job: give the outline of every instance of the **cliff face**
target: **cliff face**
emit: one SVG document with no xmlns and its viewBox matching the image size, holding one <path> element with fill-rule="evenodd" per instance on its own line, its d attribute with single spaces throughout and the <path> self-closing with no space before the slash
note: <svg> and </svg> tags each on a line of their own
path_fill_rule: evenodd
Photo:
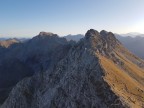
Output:
<svg viewBox="0 0 144 108">
<path fill-rule="evenodd" d="M 2 108 L 63 108 L 114 108 L 133 107 L 137 106 L 138 107 L 142 107 L 143 100 L 144 96 L 144 90 L 143 85 L 144 77 L 143 79 L 144 73 L 143 69 L 144 67 L 144 62 L 127 51 L 115 37 L 112 32 L 101 31 L 100 33 L 95 30 L 91 29 L 86 34 L 84 38 L 77 43 L 70 44 L 72 45 L 66 48 L 61 47 L 61 51 L 67 53 L 60 53 L 56 50 L 53 51 L 53 55 L 52 62 L 49 63 L 49 67 L 45 70 L 42 69 L 40 72 L 35 73 L 32 77 L 26 78 L 19 82 L 13 89 L 7 99 L 1 107 Z M 61 59 L 55 59 L 59 57 Z M 53 44 L 56 42 L 52 42 Z"/>
</svg>

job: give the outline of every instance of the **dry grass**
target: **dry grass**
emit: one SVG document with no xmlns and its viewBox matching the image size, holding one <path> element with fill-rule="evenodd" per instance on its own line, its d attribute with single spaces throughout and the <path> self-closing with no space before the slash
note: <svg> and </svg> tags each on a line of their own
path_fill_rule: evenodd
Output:
<svg viewBox="0 0 144 108">
<path fill-rule="evenodd" d="M 124 66 L 121 68 L 110 59 L 109 59 L 106 57 L 99 55 L 98 56 L 100 60 L 102 66 L 105 71 L 105 74 L 104 79 L 111 87 L 114 92 L 124 101 L 131 107 L 134 108 L 143 108 L 144 106 L 141 104 L 144 104 L 144 83 L 143 85 L 144 79 L 144 70 L 140 68 L 136 65 L 134 64 L 124 56 L 121 54 L 120 54 L 117 52 L 118 55 L 120 60 L 122 60 L 124 62 Z"/>
</svg>

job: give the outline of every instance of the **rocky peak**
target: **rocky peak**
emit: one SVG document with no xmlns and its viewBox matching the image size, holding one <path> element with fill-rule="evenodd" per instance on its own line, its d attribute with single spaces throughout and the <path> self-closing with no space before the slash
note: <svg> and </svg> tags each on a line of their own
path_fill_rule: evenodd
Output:
<svg viewBox="0 0 144 108">
<path fill-rule="evenodd" d="M 91 37 L 99 36 L 99 32 L 93 29 L 89 29 L 91 30 L 88 30 L 86 34 L 85 35 L 85 36 L 87 39 Z"/>
<path fill-rule="evenodd" d="M 118 41 L 115 36 L 112 32 L 108 32 L 104 30 L 103 29 L 100 33 L 100 34 L 105 40 L 112 41 Z"/>
<path fill-rule="evenodd" d="M 101 36 L 107 36 L 108 32 L 104 30 L 103 29 L 100 33 Z"/>
<path fill-rule="evenodd" d="M 112 32 L 110 32 L 103 30 L 99 33 L 97 30 L 91 29 L 89 30 L 88 30 L 85 36 L 86 38 L 90 37 L 94 37 L 96 39 L 97 36 L 97 39 L 109 41 L 109 42 L 112 41 L 110 42 L 114 41 L 118 41 L 115 36 Z"/>
<path fill-rule="evenodd" d="M 42 41 L 40 40 L 46 41 L 50 39 L 54 40 L 59 38 L 60 37 L 56 34 L 49 32 L 40 32 L 38 35 L 32 38 L 32 41 Z"/>
<path fill-rule="evenodd" d="M 53 36 L 57 34 L 50 33 L 52 32 L 40 32 L 38 36 Z"/>
<path fill-rule="evenodd" d="M 90 29 L 90 31 L 89 29 L 85 35 L 84 41 L 85 47 L 94 49 L 96 51 L 100 53 L 103 53 L 104 55 L 109 52 L 110 53 L 114 50 L 117 45 L 119 45 L 119 41 L 117 40 L 112 32 L 108 32 L 104 30 L 102 30 L 99 34 L 99 32 L 93 29 Z"/>
<path fill-rule="evenodd" d="M 38 39 L 36 38 L 41 39 L 54 38 L 58 37 L 58 35 L 50 32 L 41 32 L 35 37 L 34 38 Z"/>
<path fill-rule="evenodd" d="M 104 40 L 102 39 L 107 40 L 111 39 L 116 40 L 116 39 L 113 33 L 112 32 L 108 32 L 104 30 L 103 30 L 99 33 L 97 30 L 91 29 L 90 30 L 89 29 L 85 35 L 85 36 L 88 40 L 89 37 L 93 37 L 96 38 L 96 36 L 98 40 L 99 39 Z"/>
</svg>

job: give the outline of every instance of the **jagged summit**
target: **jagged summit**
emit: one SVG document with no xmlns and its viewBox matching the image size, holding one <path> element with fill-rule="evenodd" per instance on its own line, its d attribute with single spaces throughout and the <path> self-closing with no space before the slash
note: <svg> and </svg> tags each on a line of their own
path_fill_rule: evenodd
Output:
<svg viewBox="0 0 144 108">
<path fill-rule="evenodd" d="M 108 32 L 104 30 L 103 30 L 100 32 L 96 31 L 98 30 L 90 29 L 90 31 L 89 29 L 85 35 L 85 43 L 89 48 L 93 48 L 94 49 L 100 53 L 106 54 L 107 53 L 108 55 L 108 51 L 110 54 L 116 46 L 119 46 L 120 42 L 117 40 L 112 32 Z"/>
<path fill-rule="evenodd" d="M 38 41 L 43 40 L 47 41 L 45 40 L 54 39 L 58 39 L 60 37 L 58 35 L 51 32 L 42 32 L 44 31 L 41 32 L 36 36 L 31 39 L 33 40 L 37 40 Z"/>
<path fill-rule="evenodd" d="M 85 36 L 87 39 L 91 37 L 96 37 L 100 39 L 109 40 L 113 40 L 118 41 L 115 37 L 113 33 L 111 32 L 109 32 L 105 30 L 103 30 L 99 32 L 97 30 L 91 29 L 89 30 L 88 30 L 86 34 L 85 35 Z"/>
<path fill-rule="evenodd" d="M 36 36 L 34 38 L 42 39 L 51 38 L 57 38 L 58 36 L 58 35 L 51 32 L 42 32 L 44 31 L 41 32 Z"/>
<path fill-rule="evenodd" d="M 103 36 L 107 36 L 107 34 L 110 33 L 105 30 L 103 30 L 99 33 Z"/>
<path fill-rule="evenodd" d="M 58 34 L 54 34 L 50 32 L 42 32 L 44 31 L 40 32 L 38 36 L 54 36 Z"/>
<path fill-rule="evenodd" d="M 99 32 L 93 29 L 91 29 L 87 31 L 85 35 L 85 36 L 87 39 L 91 37 L 98 36 L 99 36 Z"/>
</svg>

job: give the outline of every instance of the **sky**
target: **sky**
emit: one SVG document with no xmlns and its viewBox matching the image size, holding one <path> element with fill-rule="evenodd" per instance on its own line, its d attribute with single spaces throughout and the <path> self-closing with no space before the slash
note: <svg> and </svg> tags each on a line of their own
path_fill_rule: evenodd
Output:
<svg viewBox="0 0 144 108">
<path fill-rule="evenodd" d="M 40 32 L 42 31 L 55 33 L 61 36 L 69 34 L 85 34 L 87 30 L 92 28 L 97 30 L 100 31 L 104 29 L 104 30 L 111 31 L 115 33 L 122 33 L 135 32 L 144 33 L 144 0 L 0 0 L 0 37 L 31 37 L 36 35 Z"/>
</svg>

